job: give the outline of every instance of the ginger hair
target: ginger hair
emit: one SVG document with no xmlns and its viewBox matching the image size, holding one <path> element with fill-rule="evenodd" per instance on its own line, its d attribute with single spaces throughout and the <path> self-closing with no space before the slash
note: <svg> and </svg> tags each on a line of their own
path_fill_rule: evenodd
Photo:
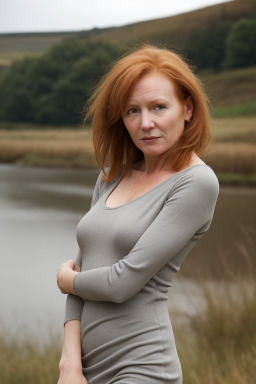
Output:
<svg viewBox="0 0 256 384">
<path fill-rule="evenodd" d="M 193 103 L 193 115 L 190 123 L 185 123 L 184 132 L 176 144 L 172 147 L 169 162 L 170 168 L 176 171 L 182 170 L 189 162 L 193 151 L 200 156 L 205 153 L 206 149 L 213 140 L 209 110 L 208 101 L 199 78 L 195 75 L 188 65 L 178 54 L 166 49 L 162 49 L 152 46 L 145 46 L 124 57 L 115 63 L 110 71 L 105 75 L 89 101 L 89 107 L 85 116 L 85 122 L 92 117 L 93 139 L 96 159 L 103 173 L 103 179 L 107 182 L 112 180 L 123 170 L 124 174 L 131 172 L 133 163 L 143 159 L 143 153 L 136 147 L 131 139 L 122 119 L 123 113 L 136 82 L 144 75 L 152 72 L 156 72 L 164 75 L 173 82 L 179 99 L 184 102 L 190 95 Z"/>
</svg>

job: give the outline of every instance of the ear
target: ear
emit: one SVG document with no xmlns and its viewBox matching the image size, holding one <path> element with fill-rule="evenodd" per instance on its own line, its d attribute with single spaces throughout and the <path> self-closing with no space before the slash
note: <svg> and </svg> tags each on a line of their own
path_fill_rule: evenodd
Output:
<svg viewBox="0 0 256 384">
<path fill-rule="evenodd" d="M 189 96 L 186 100 L 184 106 L 184 117 L 185 121 L 187 121 L 191 119 L 193 115 L 193 101 L 191 96 Z"/>
</svg>

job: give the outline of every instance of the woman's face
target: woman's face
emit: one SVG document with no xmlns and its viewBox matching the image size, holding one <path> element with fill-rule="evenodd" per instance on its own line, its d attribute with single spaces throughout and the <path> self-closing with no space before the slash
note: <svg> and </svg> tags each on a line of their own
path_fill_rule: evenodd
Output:
<svg viewBox="0 0 256 384">
<path fill-rule="evenodd" d="M 193 108 L 192 98 L 188 98 L 185 102 L 181 102 L 176 95 L 175 86 L 167 77 L 159 73 L 149 73 L 142 77 L 136 84 L 129 99 L 122 117 L 125 125 L 135 145 L 143 152 L 145 159 L 148 157 L 162 157 L 170 154 L 170 150 L 184 132 L 185 120 L 189 120 L 192 116 Z"/>
</svg>

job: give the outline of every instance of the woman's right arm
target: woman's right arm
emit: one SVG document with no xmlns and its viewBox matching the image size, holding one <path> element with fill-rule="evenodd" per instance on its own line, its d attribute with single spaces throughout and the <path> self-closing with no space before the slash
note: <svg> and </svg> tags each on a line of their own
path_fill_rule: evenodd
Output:
<svg viewBox="0 0 256 384">
<path fill-rule="evenodd" d="M 81 322 L 78 320 L 72 320 L 65 323 L 64 340 L 61 358 L 59 366 L 60 373 L 59 377 L 58 384 L 88 384 L 82 372 L 81 353 Z"/>
<path fill-rule="evenodd" d="M 58 384 L 88 384 L 82 373 L 81 350 L 81 316 L 83 305 L 81 298 L 73 295 L 68 295 L 67 299 L 65 315 L 65 319 L 64 340 L 61 358 L 59 365 L 60 374 Z M 95 204 L 99 197 L 102 173 L 100 173 L 97 180 L 93 195 L 91 207 Z M 81 256 L 79 251 L 77 261 L 80 264 L 75 266 L 75 271 L 80 272 L 81 262 Z"/>
<path fill-rule="evenodd" d="M 81 321 L 73 319 L 65 323 L 64 334 L 64 340 L 61 358 L 60 360 L 59 367 L 60 374 L 59 377 L 58 384 L 88 384 L 82 372 L 81 351 Z M 79 272 L 80 268 L 77 264 L 75 267 L 75 271 Z"/>
</svg>

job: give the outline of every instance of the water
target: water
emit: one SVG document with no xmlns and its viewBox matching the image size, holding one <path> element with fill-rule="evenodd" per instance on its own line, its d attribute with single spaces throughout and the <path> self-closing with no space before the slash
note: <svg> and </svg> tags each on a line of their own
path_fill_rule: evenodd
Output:
<svg viewBox="0 0 256 384">
<path fill-rule="evenodd" d="M 0 289 L 1 317 L 5 325 L 14 329 L 24 324 L 33 329 L 37 329 L 39 324 L 47 324 L 53 328 L 62 326 L 65 297 L 59 293 L 56 284 L 56 274 L 58 266 L 64 261 L 76 257 L 77 249 L 75 230 L 78 222 L 83 214 L 89 209 L 92 191 L 96 176 L 95 172 L 86 172 L 70 170 L 54 170 L 30 168 L 23 168 L 12 166 L 0 166 L 0 251 L 1 273 Z"/>
<path fill-rule="evenodd" d="M 24 168 L 11 165 L 0 165 L 0 256 L 1 270 L 0 291 L 1 313 L 0 318 L 3 325 L 10 329 L 18 329 L 26 327 L 39 333 L 46 325 L 53 330 L 61 330 L 64 316 L 65 296 L 58 291 L 56 284 L 56 274 L 58 266 L 63 262 L 76 256 L 77 248 L 75 233 L 78 222 L 89 208 L 92 194 L 97 175 L 95 171 L 31 168 Z M 244 231 L 248 234 L 251 228 L 256 228 L 256 189 L 233 189 L 227 188 L 221 190 L 211 228 L 194 249 L 182 268 L 181 275 L 186 277 L 182 284 L 177 283 L 170 291 L 169 300 L 169 306 L 185 314 L 194 310 L 189 307 L 182 288 L 185 284 L 198 295 L 193 273 L 203 266 L 210 270 L 215 277 L 218 285 L 218 272 L 222 269 L 221 262 L 223 255 L 229 265 L 241 269 L 245 268 L 239 249 L 235 241 L 244 242 Z M 255 238 L 251 238 L 251 248 L 256 249 Z"/>
</svg>

